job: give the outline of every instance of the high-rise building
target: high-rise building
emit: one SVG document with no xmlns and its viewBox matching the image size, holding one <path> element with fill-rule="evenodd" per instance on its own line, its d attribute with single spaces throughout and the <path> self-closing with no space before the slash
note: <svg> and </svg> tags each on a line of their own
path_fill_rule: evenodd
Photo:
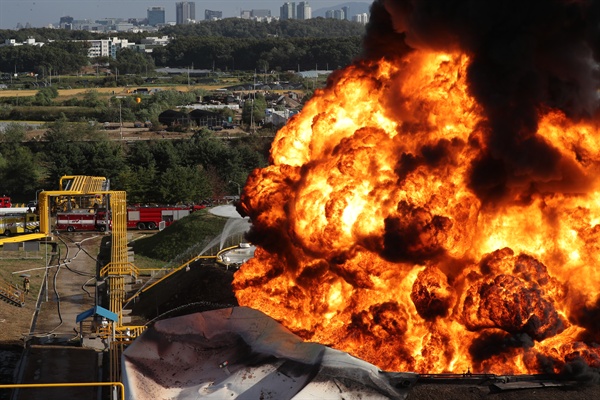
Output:
<svg viewBox="0 0 600 400">
<path fill-rule="evenodd" d="M 68 16 L 64 16 L 60 18 L 60 20 L 59 24 L 60 28 L 68 30 L 72 30 L 73 28 L 73 17 Z"/>
<path fill-rule="evenodd" d="M 280 8 L 280 20 L 296 19 L 296 14 L 295 3 L 285 2 Z"/>
<path fill-rule="evenodd" d="M 205 20 L 218 20 L 222 19 L 222 11 L 214 11 L 206 9 L 205 10 Z"/>
<path fill-rule="evenodd" d="M 187 24 L 195 20 L 195 2 L 177 2 L 176 5 L 176 24 Z"/>
<path fill-rule="evenodd" d="M 147 13 L 148 25 L 152 26 L 156 26 L 161 24 L 165 24 L 165 8 L 163 7 L 151 7 L 147 9 Z"/>
<path fill-rule="evenodd" d="M 341 20 L 345 20 L 344 11 L 340 9 L 337 9 L 333 11 L 333 19 Z"/>
<path fill-rule="evenodd" d="M 341 9 L 343 12 L 342 18 L 340 18 L 344 20 L 348 20 L 350 19 L 349 14 L 349 7 L 347 6 L 343 6 L 345 7 L 341 7 Z"/>
<path fill-rule="evenodd" d="M 251 12 L 251 17 L 254 18 L 262 18 L 271 17 L 271 10 L 269 9 L 252 9 Z"/>
<path fill-rule="evenodd" d="M 362 14 L 358 14 L 353 17 L 353 21 L 366 25 L 368 23 L 369 19 L 369 15 L 366 13 L 360 13 Z"/>
<path fill-rule="evenodd" d="M 60 18 L 60 20 L 59 24 L 72 24 L 74 19 L 73 17 L 69 16 L 64 16 Z"/>
<path fill-rule="evenodd" d="M 312 18 L 311 13 L 311 8 L 308 2 L 302 2 L 299 3 L 297 7 L 296 18 L 300 20 L 305 20 L 310 19 Z"/>
</svg>

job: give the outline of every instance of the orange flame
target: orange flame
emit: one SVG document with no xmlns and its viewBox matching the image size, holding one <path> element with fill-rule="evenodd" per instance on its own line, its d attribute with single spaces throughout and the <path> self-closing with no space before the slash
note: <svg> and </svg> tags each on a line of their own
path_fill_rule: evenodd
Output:
<svg viewBox="0 0 600 400">
<path fill-rule="evenodd" d="M 253 221 L 252 241 L 259 246 L 254 257 L 235 274 L 234 285 L 239 303 L 267 313 L 307 340 L 317 341 L 348 352 L 388 370 L 426 372 L 467 372 L 516 373 L 559 372 L 570 361 L 582 360 L 588 365 L 600 367 L 600 350 L 592 345 L 600 339 L 594 324 L 594 311 L 599 303 L 600 274 L 595 265 L 600 249 L 600 195 L 596 183 L 600 144 L 595 126 L 570 122 L 557 110 L 542 110 L 537 135 L 560 152 L 561 172 L 575 171 L 580 180 L 558 190 L 554 183 L 564 177 L 549 176 L 533 190 L 516 190 L 504 203 L 486 205 L 469 188 L 471 167 L 487 149 L 484 139 L 488 131 L 483 111 L 469 93 L 465 80 L 468 56 L 457 54 L 414 52 L 402 59 L 358 63 L 333 74 L 327 88 L 317 92 L 304 109 L 279 131 L 271 149 L 271 166 L 253 172 L 246 185 L 240 207 Z"/>
</svg>

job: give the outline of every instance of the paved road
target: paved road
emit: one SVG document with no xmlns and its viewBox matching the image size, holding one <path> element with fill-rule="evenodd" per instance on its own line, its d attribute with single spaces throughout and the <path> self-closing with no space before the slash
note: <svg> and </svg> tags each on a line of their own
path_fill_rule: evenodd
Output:
<svg viewBox="0 0 600 400">
<path fill-rule="evenodd" d="M 32 327 L 31 339 L 24 352 L 23 361 L 18 376 L 18 383 L 47 383 L 96 382 L 100 380 L 102 354 L 92 349 L 77 347 L 77 332 L 79 328 L 76 319 L 77 315 L 94 306 L 94 291 L 96 264 L 94 257 L 97 256 L 100 237 L 92 239 L 76 234 L 68 234 L 57 239 L 67 245 L 68 251 L 60 253 L 50 260 L 48 287 L 48 302 L 43 297 L 39 313 Z M 46 400 L 50 399 L 97 400 L 98 388 L 64 388 L 59 390 L 53 389 L 28 389 L 18 389 L 15 400 Z"/>
</svg>

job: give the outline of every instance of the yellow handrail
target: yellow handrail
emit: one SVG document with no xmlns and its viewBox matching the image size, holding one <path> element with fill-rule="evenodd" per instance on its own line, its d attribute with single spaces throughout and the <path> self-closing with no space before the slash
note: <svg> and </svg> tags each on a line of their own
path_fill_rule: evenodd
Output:
<svg viewBox="0 0 600 400">
<path fill-rule="evenodd" d="M 172 269 L 166 274 L 162 277 L 144 288 L 123 302 L 128 304 L 132 300 L 137 297 L 142 293 L 145 292 L 154 286 L 158 284 L 179 271 L 191 265 L 192 263 L 201 259 L 213 259 L 217 256 L 212 256 L 198 255 L 176 268 Z M 148 270 L 164 270 L 164 268 L 159 269 L 145 269 Z"/>
<path fill-rule="evenodd" d="M 4 292 L 8 298 L 15 302 L 19 301 L 19 306 L 22 306 L 25 302 L 25 297 L 22 291 L 17 288 L 13 285 L 7 282 L 0 278 L 0 291 Z"/>
<path fill-rule="evenodd" d="M 87 383 L 52 383 L 30 384 L 0 384 L 0 389 L 10 389 L 33 388 L 71 387 L 91 387 L 96 386 L 100 387 L 105 386 L 112 386 L 120 388 L 120 396 L 121 400 L 125 400 L 125 389 L 123 383 L 119 382 L 91 382 Z"/>
</svg>

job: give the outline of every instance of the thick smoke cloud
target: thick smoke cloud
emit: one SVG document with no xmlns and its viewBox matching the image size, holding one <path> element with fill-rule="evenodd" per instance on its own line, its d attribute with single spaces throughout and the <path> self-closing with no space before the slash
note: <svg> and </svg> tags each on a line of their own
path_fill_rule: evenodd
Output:
<svg viewBox="0 0 600 400">
<path fill-rule="evenodd" d="M 481 156 L 472 164 L 470 186 L 482 200 L 492 202 L 508 197 L 515 198 L 551 185 L 563 191 L 580 190 L 573 182 L 581 183 L 586 181 L 577 168 L 569 166 L 554 147 L 536 135 L 539 113 L 549 108 L 561 110 L 570 118 L 577 120 L 595 117 L 598 105 L 598 70 L 596 62 L 599 58 L 600 40 L 600 1 L 586 0 L 513 0 L 491 1 L 469 0 L 377 0 L 372 6 L 370 23 L 364 44 L 366 57 L 393 57 L 407 52 L 407 48 L 446 51 L 459 51 L 469 55 L 471 61 L 468 70 L 469 90 L 484 109 L 489 124 L 482 142 L 475 144 L 481 148 Z"/>
</svg>

